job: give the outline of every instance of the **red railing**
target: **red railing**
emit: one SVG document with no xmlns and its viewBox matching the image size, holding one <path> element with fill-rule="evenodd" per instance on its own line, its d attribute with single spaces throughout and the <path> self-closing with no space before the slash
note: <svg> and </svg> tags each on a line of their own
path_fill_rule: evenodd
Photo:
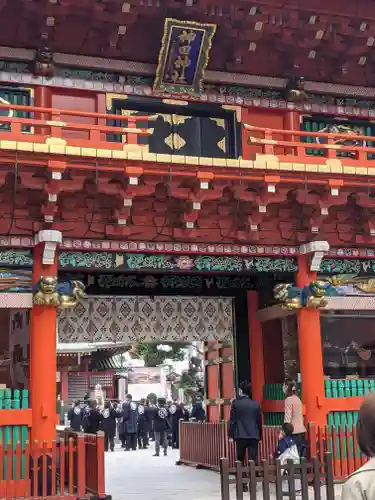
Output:
<svg viewBox="0 0 375 500">
<path fill-rule="evenodd" d="M 373 164 L 374 160 L 369 160 L 369 155 L 375 155 L 375 147 L 368 146 L 375 143 L 375 137 L 354 134 L 330 133 L 313 132 L 278 129 L 272 129 L 254 126 L 245 124 L 245 136 L 248 144 L 253 151 L 254 157 L 258 153 L 272 155 L 276 155 L 279 157 L 289 159 L 284 161 L 290 161 L 290 156 L 294 156 L 300 159 L 304 159 L 308 158 L 310 163 L 324 163 L 326 159 L 336 159 L 338 150 L 340 152 L 340 160 L 344 163 L 357 164 L 362 164 L 368 161 Z M 320 151 L 319 156 L 312 154 L 313 151 Z"/>
<path fill-rule="evenodd" d="M 8 445 L 5 449 L 0 445 L 0 497 L 5 499 L 18 498 L 62 498 L 73 499 L 84 496 L 86 492 L 84 478 L 80 473 L 85 463 L 85 453 L 84 438 L 83 436 L 75 442 L 71 438 L 67 442 L 61 441 L 53 442 L 50 447 L 45 443 L 41 444 L 37 442 L 32 443 L 28 442 L 23 449 L 21 443 L 14 445 Z M 75 481 L 74 468 L 76 460 L 79 466 L 77 479 Z"/>
<path fill-rule="evenodd" d="M 367 461 L 367 457 L 362 454 L 358 446 L 357 433 L 356 426 L 343 428 L 341 427 L 337 428 L 328 426 L 320 427 L 310 425 L 308 435 L 309 448 L 311 456 L 323 457 L 325 452 L 331 452 L 333 460 L 333 471 L 335 480 L 342 480 L 359 468 Z"/>
<path fill-rule="evenodd" d="M 69 469 L 72 476 L 72 481 L 77 490 L 84 487 L 85 493 L 89 493 L 99 497 L 105 497 L 105 470 L 104 433 L 100 432 L 96 435 L 90 434 L 77 433 L 67 430 L 59 432 L 60 438 L 60 442 L 64 442 L 66 447 L 67 443 L 73 443 L 74 455 L 74 459 L 73 466 Z M 66 457 L 65 464 L 68 463 Z"/>
<path fill-rule="evenodd" d="M 180 427 L 180 462 L 218 470 L 220 466 L 220 459 L 224 457 L 229 459 L 232 468 L 236 460 L 236 443 L 228 438 L 228 424 L 225 420 L 221 422 L 200 423 L 194 422 L 181 422 Z M 259 455 L 260 459 L 266 459 L 274 455 L 277 445 L 280 429 L 276 427 L 264 427 L 262 440 L 259 451 Z"/>
<path fill-rule="evenodd" d="M 180 462 L 218 470 L 220 463 L 220 458 L 229 458 L 230 467 L 234 467 L 236 459 L 236 444 L 228 439 L 228 425 L 226 421 L 209 423 L 181 422 L 180 429 Z M 308 457 L 316 456 L 321 458 L 321 463 L 324 464 L 324 452 L 332 453 L 334 477 L 337 480 L 342 480 L 365 463 L 367 459 L 359 450 L 355 425 L 351 428 L 318 427 L 311 425 L 308 432 Z M 259 449 L 259 460 L 268 459 L 274 455 L 277 447 L 280 428 L 264 426 L 262 439 Z"/>
<path fill-rule="evenodd" d="M 138 135 L 149 135 L 152 130 L 145 128 L 137 128 L 137 122 L 148 122 L 157 117 L 149 116 L 125 116 L 90 112 L 37 107 L 0 104 L 0 110 L 8 111 L 8 116 L 0 116 L 0 140 L 5 140 L 31 143 L 51 144 L 51 139 L 65 140 L 67 146 L 93 149 L 122 150 L 124 145 L 138 145 Z M 119 140 L 113 142 L 108 139 L 115 134 Z M 120 126 L 110 126 L 106 124 L 115 121 Z M 14 116 L 14 111 L 25 116 Z"/>
</svg>

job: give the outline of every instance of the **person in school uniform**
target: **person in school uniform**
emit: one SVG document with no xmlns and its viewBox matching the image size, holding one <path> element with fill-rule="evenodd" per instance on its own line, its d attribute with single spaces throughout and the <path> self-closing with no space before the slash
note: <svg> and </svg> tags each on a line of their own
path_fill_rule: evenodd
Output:
<svg viewBox="0 0 375 500">
<path fill-rule="evenodd" d="M 115 445 L 114 440 L 116 433 L 116 421 L 119 416 L 118 412 L 114 409 L 109 401 L 104 402 L 104 408 L 101 413 L 102 417 L 102 428 L 104 432 L 105 438 L 105 450 L 106 452 L 109 448 L 113 453 Z"/>
<path fill-rule="evenodd" d="M 148 414 L 150 422 L 149 439 L 149 441 L 155 441 L 154 421 L 154 418 L 156 414 L 157 410 L 157 406 L 152 403 L 151 401 L 147 400 L 146 405 L 148 408 Z"/>
<path fill-rule="evenodd" d="M 188 409 L 186 407 L 184 403 L 180 403 L 180 410 L 181 408 L 182 417 L 183 421 L 188 422 L 190 419 L 190 413 Z"/>
<path fill-rule="evenodd" d="M 138 449 L 147 449 L 149 442 L 149 433 L 151 425 L 150 418 L 150 413 L 149 409 L 146 405 L 146 399 L 141 399 L 137 409 L 138 411 Z"/>
<path fill-rule="evenodd" d="M 159 398 L 153 420 L 154 424 L 155 440 L 155 452 L 154 456 L 159 458 L 160 454 L 160 449 L 162 445 L 165 457 L 167 455 L 168 445 L 168 432 L 170 429 L 170 416 L 166 402 L 165 398 Z"/>
<path fill-rule="evenodd" d="M 172 435 L 172 449 L 179 449 L 179 429 L 180 421 L 183 417 L 183 413 L 180 405 L 175 401 L 169 406 L 170 420 Z"/>
<path fill-rule="evenodd" d="M 101 414 L 98 408 L 97 400 L 90 400 L 88 409 L 86 410 L 84 419 L 86 420 L 85 431 L 86 433 L 95 434 L 101 430 L 101 424 L 103 419 Z"/>
<path fill-rule="evenodd" d="M 132 397 L 129 393 L 126 398 L 126 401 L 123 405 L 122 417 L 123 425 L 123 430 L 122 435 L 125 436 L 125 451 L 136 450 L 137 446 L 138 420 L 138 413 L 137 404 L 132 401 Z"/>
<path fill-rule="evenodd" d="M 202 397 L 198 396 L 194 405 L 193 406 L 191 414 L 191 418 L 195 419 L 198 422 L 204 422 L 206 418 L 206 413 Z"/>
<path fill-rule="evenodd" d="M 81 407 L 81 403 L 79 400 L 75 401 L 71 409 L 69 410 L 68 415 L 68 419 L 70 423 L 70 428 L 75 432 L 81 432 L 83 427 L 83 411 Z"/>
</svg>

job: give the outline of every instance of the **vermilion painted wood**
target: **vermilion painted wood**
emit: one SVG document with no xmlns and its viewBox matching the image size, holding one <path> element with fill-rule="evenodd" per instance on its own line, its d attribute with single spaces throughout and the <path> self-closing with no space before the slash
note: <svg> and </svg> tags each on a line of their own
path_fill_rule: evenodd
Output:
<svg viewBox="0 0 375 500">
<path fill-rule="evenodd" d="M 13 117 L 1 117 L 2 123 L 9 123 L 10 131 L 2 130 L 0 136 L 11 140 L 22 141 L 30 141 L 44 143 L 47 137 L 63 138 L 63 130 L 73 130 L 88 131 L 89 140 L 66 137 L 67 145 L 81 147 L 88 147 L 121 150 L 123 145 L 119 143 L 107 141 L 105 135 L 109 133 L 123 133 L 127 138 L 127 144 L 137 144 L 137 135 L 148 135 L 148 129 L 134 129 L 137 121 L 150 121 L 150 117 L 142 116 L 134 116 L 130 117 L 99 113 L 28 106 L 21 106 L 0 104 L 0 109 L 10 109 L 33 113 L 37 116 L 51 114 L 51 120 Z M 292 130 L 274 129 L 251 126 L 249 130 L 245 130 L 244 135 L 251 144 L 261 147 L 261 151 L 265 154 L 277 154 L 280 160 L 290 162 L 292 157 L 298 158 L 298 161 L 315 164 L 323 163 L 328 158 L 336 158 L 336 149 L 356 153 L 356 158 L 339 158 L 343 164 L 357 165 L 372 164 L 371 160 L 367 160 L 367 153 L 375 153 L 375 147 L 359 146 L 337 145 L 337 140 L 349 140 L 354 138 L 349 134 L 332 134 Z M 120 127 L 113 127 L 104 125 L 102 119 L 111 119 L 129 124 L 122 132 Z M 326 158 L 312 157 L 307 155 L 306 149 L 327 150 Z M 81 123 L 65 121 L 68 116 L 94 119 L 99 123 Z M 300 137 L 305 137 L 325 139 L 326 144 L 320 144 L 317 140 L 306 145 L 300 142 Z M 357 135 L 355 139 L 366 141 L 366 144 L 375 142 L 375 137 Z M 22 125 L 33 127 L 37 134 L 30 134 L 22 132 Z M 251 147 L 247 155 L 251 159 Z M 59 120 L 62 115 L 65 120 Z M 284 140 L 285 136 L 290 140 Z"/>
<path fill-rule="evenodd" d="M 190 422 L 180 422 L 180 459 L 182 463 L 203 466 L 217 470 L 222 456 L 228 458 L 230 467 L 234 467 L 236 456 L 236 443 L 228 439 L 228 433 L 227 422 L 198 423 Z M 308 441 L 309 457 L 315 456 L 319 458 L 321 471 L 324 471 L 324 455 L 327 451 L 332 454 L 334 478 L 338 480 L 344 479 L 367 461 L 366 457 L 360 453 L 358 446 L 356 427 L 343 429 L 326 426 L 316 426 L 310 425 L 308 431 Z M 275 455 L 280 429 L 276 427 L 264 427 L 262 441 L 259 447 L 259 459 L 263 460 Z"/>
<path fill-rule="evenodd" d="M 0 104 L 0 109 L 11 109 L 19 111 L 30 112 L 53 114 L 56 118 L 57 115 L 72 116 L 80 117 L 84 116 L 92 118 L 110 119 L 112 120 L 128 122 L 131 117 L 131 122 L 144 121 L 149 121 L 151 116 L 147 116 L 135 115 L 130 117 L 114 114 L 98 113 L 94 112 L 82 111 L 78 111 L 66 109 L 50 108 L 30 106 L 26 106 L 9 104 Z M 9 118 L 1 115 L 1 120 L 8 120 Z M 40 120 L 41 122 L 45 122 L 47 120 Z M 18 118 L 14 118 L 14 120 L 18 120 Z M 41 123 L 42 126 L 45 123 Z"/>
<path fill-rule="evenodd" d="M 61 498 L 67 499 L 81 497 L 87 497 L 88 493 L 101 497 L 105 497 L 104 470 L 104 434 L 90 436 L 81 434 L 70 437 L 65 436 L 58 444 L 54 441 L 51 446 L 46 442 L 40 443 L 34 442 L 31 447 L 28 441 L 23 450 L 21 443 L 9 444 L 5 450 L 0 443 L 0 497 L 5 499 L 16 498 L 54 499 Z M 51 460 L 52 490 L 47 496 L 48 477 L 49 473 L 47 467 Z M 86 483 L 86 472 L 88 465 L 92 473 L 92 484 L 90 489 Z M 30 484 L 29 473 L 31 461 L 33 462 L 32 478 L 33 482 L 33 491 L 30 491 Z M 91 459 L 86 460 L 86 446 L 88 442 L 92 448 Z M 41 473 L 42 479 L 42 497 L 38 497 L 38 480 Z M 20 466 L 24 460 L 24 469 Z M 7 468 L 3 467 L 6 462 Z M 58 482 L 55 480 L 58 475 Z"/>
<path fill-rule="evenodd" d="M 79 434 L 68 431 L 63 431 L 58 433 L 60 439 L 60 443 L 72 443 L 73 449 L 76 453 L 75 467 L 73 473 L 73 479 L 69 479 L 69 484 L 74 483 L 75 486 L 80 483 L 85 485 L 85 490 L 93 494 L 100 496 L 105 496 L 105 477 L 104 473 L 105 469 L 104 458 L 105 454 L 104 449 L 104 434 L 100 432 L 96 435 L 88 434 Z M 69 469 L 67 473 L 64 469 L 64 474 L 70 474 L 70 468 L 68 464 Z M 82 439 L 84 443 L 84 449 L 82 443 Z M 83 465 L 85 466 L 83 470 Z"/>
<path fill-rule="evenodd" d="M 268 413 L 283 413 L 285 408 L 285 402 L 282 400 L 263 400 L 261 404 L 262 410 L 263 412 Z"/>
<path fill-rule="evenodd" d="M 344 398 L 326 398 L 325 403 L 328 412 L 341 411 L 354 411 L 359 410 L 362 403 L 365 398 L 363 397 L 348 397 Z"/>
<path fill-rule="evenodd" d="M 210 422 L 206 423 L 184 422 L 180 422 L 180 458 L 181 462 L 189 464 L 198 465 L 218 470 L 220 465 L 220 458 L 224 457 L 228 457 L 232 468 L 236 460 L 236 446 L 234 441 L 228 439 L 228 423 L 224 421 L 221 422 Z M 266 459 L 274 455 L 277 445 L 280 429 L 276 427 L 264 427 L 262 441 L 259 448 L 259 459 Z"/>
<path fill-rule="evenodd" d="M 351 428 L 347 427 L 345 429 L 341 427 L 337 428 L 328 426 L 319 427 L 310 425 L 308 433 L 310 456 L 314 456 L 323 457 L 326 451 L 332 453 L 334 478 L 337 480 L 342 480 L 366 463 L 367 459 L 359 450 L 358 444 L 356 427 Z M 324 465 L 321 460 L 322 469 Z"/>
<path fill-rule="evenodd" d="M 32 409 L 11 409 L 9 410 L 0 410 L 0 426 L 9 426 L 24 425 L 31 426 L 32 418 Z"/>
</svg>

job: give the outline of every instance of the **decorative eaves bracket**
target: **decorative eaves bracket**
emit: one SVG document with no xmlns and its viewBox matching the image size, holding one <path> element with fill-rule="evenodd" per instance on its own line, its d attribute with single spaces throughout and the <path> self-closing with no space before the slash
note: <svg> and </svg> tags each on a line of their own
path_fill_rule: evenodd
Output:
<svg viewBox="0 0 375 500">
<path fill-rule="evenodd" d="M 42 265 L 50 265 L 54 264 L 55 259 L 56 255 L 57 245 L 62 243 L 62 234 L 60 231 L 52 230 L 40 230 L 35 236 L 35 245 L 39 244 L 44 243 L 44 248 L 42 258 Z"/>
<path fill-rule="evenodd" d="M 311 254 L 310 261 L 310 271 L 314 272 L 318 272 L 320 270 L 320 266 L 323 258 L 328 252 L 330 248 L 329 242 L 325 241 L 312 241 L 312 242 L 304 244 L 300 246 L 299 251 L 300 255 L 306 255 Z"/>
</svg>

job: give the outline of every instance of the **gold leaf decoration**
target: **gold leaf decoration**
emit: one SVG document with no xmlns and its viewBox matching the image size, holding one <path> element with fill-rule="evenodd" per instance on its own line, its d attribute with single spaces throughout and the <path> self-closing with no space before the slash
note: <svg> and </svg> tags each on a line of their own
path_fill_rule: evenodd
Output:
<svg viewBox="0 0 375 500">
<path fill-rule="evenodd" d="M 210 117 L 209 119 L 212 121 L 216 122 L 217 126 L 222 128 L 225 129 L 225 119 L 223 118 L 218 118 Z"/>
<path fill-rule="evenodd" d="M 224 136 L 220 141 L 218 141 L 217 145 L 225 154 L 226 150 L 226 139 Z"/>
<path fill-rule="evenodd" d="M 173 123 L 176 125 L 184 124 L 186 121 L 192 118 L 191 116 L 179 115 L 173 115 Z"/>
<path fill-rule="evenodd" d="M 121 110 L 121 115 L 124 116 L 131 116 L 137 113 L 138 112 L 134 110 L 122 109 Z"/>
<path fill-rule="evenodd" d="M 178 150 L 184 147 L 186 143 L 186 142 L 180 135 L 176 133 L 173 133 L 166 137 L 164 141 L 169 148 L 173 150 Z"/>
<path fill-rule="evenodd" d="M 173 122 L 173 115 L 167 114 L 158 114 L 158 117 L 162 119 L 165 122 L 172 126 Z"/>
<path fill-rule="evenodd" d="M 164 141 L 167 146 L 172 150 L 174 149 L 174 135 L 173 133 L 166 137 Z"/>
<path fill-rule="evenodd" d="M 181 149 L 186 145 L 186 141 L 178 134 L 174 134 L 174 140 L 175 150 L 177 150 L 177 151 Z"/>
</svg>

